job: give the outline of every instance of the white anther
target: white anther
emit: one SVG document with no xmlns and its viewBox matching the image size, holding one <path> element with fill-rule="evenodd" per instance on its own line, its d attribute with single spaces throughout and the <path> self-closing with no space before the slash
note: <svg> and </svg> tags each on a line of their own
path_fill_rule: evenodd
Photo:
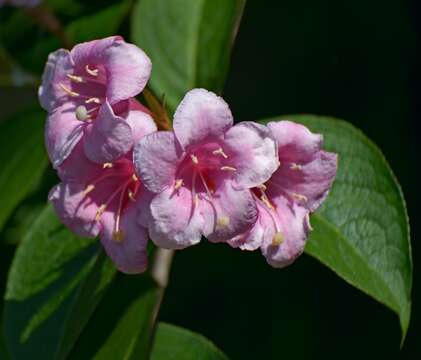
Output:
<svg viewBox="0 0 421 360">
<path fill-rule="evenodd" d="M 137 182 L 138 181 L 138 177 L 134 174 L 132 174 L 132 181 Z"/>
<path fill-rule="evenodd" d="M 224 171 L 236 171 L 238 170 L 234 167 L 228 166 L 222 166 L 220 169 Z"/>
<path fill-rule="evenodd" d="M 258 188 L 262 191 L 266 191 L 267 188 L 266 185 L 262 184 L 258 185 L 257 188 Z"/>
<path fill-rule="evenodd" d="M 105 163 L 103 165 L 103 169 L 110 168 L 114 167 L 112 166 L 114 165 L 110 162 Z"/>
<path fill-rule="evenodd" d="M 277 232 L 274 236 L 272 240 L 272 244 L 273 246 L 277 246 L 281 245 L 284 241 L 285 240 L 284 236 L 281 232 Z"/>
<path fill-rule="evenodd" d="M 67 77 L 72 81 L 77 83 L 81 83 L 83 82 L 83 78 L 81 76 L 77 76 L 72 74 L 66 74 Z"/>
<path fill-rule="evenodd" d="M 291 196 L 298 201 L 308 202 L 306 201 L 308 200 L 306 196 L 296 193 L 292 193 Z"/>
<path fill-rule="evenodd" d="M 215 155 L 220 155 L 226 159 L 228 158 L 228 157 L 223 150 L 221 146 L 219 149 L 213 151 L 212 153 Z"/>
<path fill-rule="evenodd" d="M 85 196 L 91 192 L 95 189 L 95 185 L 91 184 L 89 184 L 85 189 L 83 192 L 83 193 Z"/>
<path fill-rule="evenodd" d="M 78 97 L 80 94 L 76 92 L 73 91 L 64 85 L 65 84 L 60 83 L 59 86 L 62 90 L 66 92 L 69 96 L 76 97 Z"/>
<path fill-rule="evenodd" d="M 90 98 L 86 100 L 85 101 L 86 104 L 93 103 L 99 104 L 101 103 L 99 98 L 93 97 L 91 98 Z"/>
<path fill-rule="evenodd" d="M 86 72 L 90 75 L 95 77 L 98 76 L 98 71 L 100 70 L 96 69 L 90 69 L 88 64 L 87 66 L 86 64 L 85 68 Z"/>
<path fill-rule="evenodd" d="M 177 179 L 175 182 L 174 189 L 177 190 L 182 187 L 184 183 L 183 179 Z"/>
<path fill-rule="evenodd" d="M 112 236 L 112 238 L 115 242 L 120 243 L 124 240 L 124 235 L 122 230 L 116 230 L 118 231 L 113 231 Z"/>
<path fill-rule="evenodd" d="M 192 161 L 194 164 L 198 164 L 198 159 L 195 155 L 191 154 L 190 156 Z"/>
<path fill-rule="evenodd" d="M 225 216 L 220 216 L 217 220 L 217 226 L 220 227 L 226 227 L 230 222 L 230 221 L 229 217 Z"/>
<path fill-rule="evenodd" d="M 90 117 L 88 111 L 85 106 L 81 105 L 76 108 L 76 118 L 80 121 L 85 121 L 89 119 Z"/>
<path fill-rule="evenodd" d="M 96 213 L 95 220 L 98 222 L 100 219 L 102 215 L 105 211 L 107 206 L 106 204 L 102 204 L 98 209 Z"/>
<path fill-rule="evenodd" d="M 301 170 L 302 168 L 302 166 L 298 164 L 295 163 L 291 163 L 290 168 L 292 170 Z"/>
</svg>

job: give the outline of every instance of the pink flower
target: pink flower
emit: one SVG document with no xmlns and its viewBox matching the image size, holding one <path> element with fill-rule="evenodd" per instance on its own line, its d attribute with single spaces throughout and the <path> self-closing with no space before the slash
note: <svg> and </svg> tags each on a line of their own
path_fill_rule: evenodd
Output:
<svg viewBox="0 0 421 360">
<path fill-rule="evenodd" d="M 46 136 L 47 149 L 54 167 L 58 167 L 69 155 L 78 142 L 83 139 L 83 144 L 86 155 L 90 160 L 100 163 L 112 161 L 128 152 L 133 145 L 132 130 L 130 124 L 131 110 L 145 111 L 130 99 L 141 92 L 149 79 L 151 68 L 151 62 L 144 52 L 132 44 L 128 44 L 119 36 L 77 44 L 71 51 L 60 49 L 50 54 L 44 71 L 42 84 L 39 89 L 39 97 L 41 104 L 49 113 Z"/>
<path fill-rule="evenodd" d="M 280 166 L 270 179 L 263 184 L 252 189 L 252 194 L 258 209 L 258 217 L 256 222 L 250 230 L 228 241 L 230 245 L 247 250 L 253 250 L 260 247 L 269 264 L 275 267 L 283 267 L 291 263 L 303 252 L 310 229 L 309 213 L 315 211 L 322 203 L 326 197 L 331 187 L 336 174 L 337 166 L 337 155 L 332 153 L 321 150 L 323 140 L 321 135 L 311 133 L 306 127 L 289 121 L 281 121 L 279 122 L 271 122 L 267 125 L 277 142 Z"/>
<path fill-rule="evenodd" d="M 174 132 L 157 132 L 144 137 L 136 146 L 134 152 L 134 164 L 145 187 L 156 194 L 151 203 L 151 221 L 149 227 L 149 233 L 152 240 L 160 247 L 179 249 L 198 243 L 203 235 L 211 241 L 224 241 L 248 230 L 256 222 L 257 211 L 255 202 L 249 189 L 267 181 L 279 165 L 275 143 L 266 127 L 252 122 L 246 122 L 233 126 L 233 119 L 229 108 L 223 99 L 203 89 L 194 89 L 187 94 L 176 111 L 173 124 Z"/>
<path fill-rule="evenodd" d="M 151 193 L 146 190 L 136 174 L 133 164 L 131 151 L 124 156 L 112 162 L 101 164 L 95 163 L 86 158 L 83 149 L 83 144 L 79 143 L 58 169 L 62 182 L 56 186 L 50 191 L 49 198 L 62 222 L 76 234 L 83 237 L 95 237 L 99 235 L 103 246 L 119 270 L 128 273 L 137 273 L 145 271 L 147 264 L 147 224 L 149 216 L 149 205 Z M 138 137 L 157 130 L 155 124 L 145 118 L 138 127 L 136 132 Z"/>
</svg>

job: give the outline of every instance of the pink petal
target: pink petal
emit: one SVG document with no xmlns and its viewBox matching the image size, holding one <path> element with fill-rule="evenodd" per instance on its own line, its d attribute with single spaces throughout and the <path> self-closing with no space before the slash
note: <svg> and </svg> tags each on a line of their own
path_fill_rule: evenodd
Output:
<svg viewBox="0 0 421 360">
<path fill-rule="evenodd" d="M 106 67 L 107 75 L 107 92 L 106 97 L 111 104 L 133 97 L 140 93 L 144 88 L 150 76 L 152 65 L 150 60 L 146 54 L 135 45 L 126 43 L 121 36 L 114 36 L 77 45 L 72 49 L 71 54 L 76 64 L 100 64 Z"/>
<path fill-rule="evenodd" d="M 49 194 L 49 199 L 52 203 L 61 221 L 76 234 L 83 237 L 96 237 L 98 234 L 101 228 L 99 223 L 95 221 L 95 217 L 98 205 L 87 198 L 83 192 L 85 187 L 80 184 L 72 183 L 60 183 L 51 190 Z"/>
<path fill-rule="evenodd" d="M 157 131 L 157 127 L 153 119 L 149 114 L 142 110 L 136 110 L 140 108 L 136 104 L 132 104 L 129 108 L 129 112 L 125 117 L 126 122 L 130 125 L 132 131 L 132 135 L 133 143 L 137 144 L 140 139 L 146 135 Z"/>
<path fill-rule="evenodd" d="M 201 142 L 207 138 L 218 137 L 222 136 L 233 124 L 233 118 L 230 110 L 226 102 L 215 94 L 204 89 L 193 89 L 187 93 L 175 112 L 173 124 L 175 134 L 177 139 L 184 148 Z"/>
<path fill-rule="evenodd" d="M 257 210 L 255 202 L 249 190 L 235 190 L 232 186 L 230 182 L 224 182 L 226 183 L 216 190 L 211 200 L 203 199 L 200 200 L 202 213 L 205 219 L 206 226 L 204 232 L 209 241 L 216 242 L 226 241 L 251 229 L 257 218 Z"/>
<path fill-rule="evenodd" d="M 45 140 L 48 154 L 54 168 L 56 168 L 61 165 L 64 160 L 69 156 L 73 149 L 78 143 L 82 137 L 85 126 L 84 123 L 76 119 L 74 106 L 70 103 L 66 103 L 60 107 L 56 108 L 47 118 L 45 133 Z"/>
<path fill-rule="evenodd" d="M 273 136 L 277 142 L 279 151 L 279 158 L 280 162 L 297 162 L 297 163 L 309 161 L 316 152 L 320 150 L 323 140 L 322 136 L 318 134 L 314 134 L 303 125 L 288 121 L 279 121 L 277 122 L 271 122 L 267 124 Z"/>
<path fill-rule="evenodd" d="M 149 227 L 149 234 L 152 241 L 158 246 L 170 249 L 181 249 L 198 243 L 201 239 L 204 224 L 203 219 L 199 211 L 194 204 L 194 200 L 191 192 L 183 186 L 175 192 L 173 188 L 168 188 L 155 196 L 151 203 L 151 208 L 152 220 Z"/>
<path fill-rule="evenodd" d="M 161 192 L 165 187 L 172 186 L 174 182 L 174 178 L 179 160 L 180 154 L 179 146 L 176 141 L 173 132 L 163 131 L 152 133 L 143 137 L 135 147 L 133 153 L 134 164 L 137 172 L 145 186 L 151 191 L 157 193 Z"/>
<path fill-rule="evenodd" d="M 148 240 L 146 228 L 139 225 L 136 220 L 138 211 L 139 210 L 137 204 L 132 204 L 125 209 L 120 221 L 120 229 L 122 238 L 116 240 L 114 233 L 115 227 L 116 213 L 105 212 L 100 220 L 103 226 L 100 236 L 101 242 L 105 249 L 108 255 L 119 270 L 125 273 L 132 274 L 141 273 L 145 271 L 147 267 L 147 242 Z"/>
<path fill-rule="evenodd" d="M 99 163 L 111 162 L 125 154 L 132 148 L 133 144 L 132 133 L 130 125 L 125 122 L 123 118 L 115 115 L 109 103 L 106 101 L 100 108 L 97 118 L 90 124 L 86 127 L 84 137 L 84 146 L 85 152 L 88 158 L 93 161 Z"/>
<path fill-rule="evenodd" d="M 65 102 L 68 96 L 58 87 L 58 83 L 68 83 L 70 79 L 66 78 L 66 74 L 72 73 L 73 65 L 69 51 L 64 49 L 59 49 L 49 55 L 42 78 L 42 83 L 38 91 L 39 99 L 42 107 L 46 110 L 50 112 Z"/>
<path fill-rule="evenodd" d="M 242 122 L 228 130 L 225 136 L 224 147 L 226 146 L 229 153 L 234 154 L 233 165 L 236 169 L 234 176 L 236 186 L 243 188 L 251 188 L 260 185 L 268 180 L 279 165 L 276 143 L 271 136 L 270 132 L 265 126 L 252 122 Z"/>
<path fill-rule="evenodd" d="M 274 267 L 280 268 L 291 264 L 304 250 L 310 228 L 308 216 L 308 210 L 296 204 L 289 204 L 288 200 L 282 197 L 278 197 L 272 200 L 276 206 L 276 210 L 278 215 L 277 220 L 280 235 L 284 241 L 279 245 L 273 245 L 273 238 L 265 237 L 261 249 L 263 254 L 266 258 L 267 262 Z"/>
</svg>

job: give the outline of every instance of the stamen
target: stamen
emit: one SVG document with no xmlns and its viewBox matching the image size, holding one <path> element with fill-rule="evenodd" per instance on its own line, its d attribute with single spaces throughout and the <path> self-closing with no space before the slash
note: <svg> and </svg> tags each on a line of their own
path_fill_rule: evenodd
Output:
<svg viewBox="0 0 421 360">
<path fill-rule="evenodd" d="M 83 193 L 85 196 L 91 192 L 95 189 L 95 185 L 91 184 L 89 184 L 85 189 L 83 192 Z"/>
<path fill-rule="evenodd" d="M 80 121 L 85 121 L 89 119 L 90 117 L 89 113 L 85 106 L 81 105 L 77 107 L 76 110 L 75 115 L 76 113 L 76 118 Z"/>
<path fill-rule="evenodd" d="M 212 198 L 212 192 L 209 188 L 206 181 L 205 180 L 201 172 L 200 171 L 198 172 L 202 182 L 210 199 L 209 200 Z"/>
<path fill-rule="evenodd" d="M 230 222 L 230 218 L 224 215 L 222 216 L 220 216 L 217 220 L 217 226 L 219 227 L 223 227 L 227 226 Z"/>
<path fill-rule="evenodd" d="M 66 92 L 69 96 L 76 97 L 77 97 L 81 94 L 78 93 L 73 91 L 64 85 L 65 84 L 60 83 L 59 85 L 62 90 Z"/>
<path fill-rule="evenodd" d="M 135 197 L 133 192 L 129 189 L 128 192 L 128 196 L 131 201 L 134 202 L 136 201 Z"/>
<path fill-rule="evenodd" d="M 223 150 L 221 146 L 219 149 L 213 151 L 212 153 L 215 155 L 220 155 L 226 159 L 228 158 L 228 157 Z"/>
<path fill-rule="evenodd" d="M 124 239 L 124 234 L 122 230 L 116 230 L 118 231 L 113 231 L 112 236 L 112 240 L 113 240 L 118 243 L 121 243 Z"/>
<path fill-rule="evenodd" d="M 193 163 L 197 165 L 198 163 L 198 159 L 195 155 L 191 154 L 190 156 Z"/>
<path fill-rule="evenodd" d="M 113 166 L 113 164 L 109 162 L 103 164 L 103 169 L 110 168 L 114 167 Z"/>
<path fill-rule="evenodd" d="M 95 221 L 99 221 L 102 215 L 105 211 L 107 206 L 106 204 L 102 204 L 98 209 L 95 216 Z"/>
<path fill-rule="evenodd" d="M 174 189 L 177 190 L 182 187 L 184 183 L 183 179 L 177 179 L 175 182 Z"/>
<path fill-rule="evenodd" d="M 194 196 L 194 204 L 196 208 L 199 204 L 199 196 L 200 195 L 196 194 Z"/>
<path fill-rule="evenodd" d="M 70 80 L 78 83 L 82 83 L 83 82 L 83 78 L 81 76 L 77 76 L 72 74 L 66 74 L 66 75 Z"/>
<path fill-rule="evenodd" d="M 99 69 L 90 69 L 88 64 L 87 66 L 86 64 L 85 68 L 86 72 L 90 75 L 96 77 L 98 76 Z"/>
<path fill-rule="evenodd" d="M 137 182 L 138 181 L 138 177 L 134 174 L 133 173 L 131 178 L 133 182 Z"/>
<path fill-rule="evenodd" d="M 257 186 L 261 191 L 266 191 L 267 188 L 266 185 L 262 184 Z"/>
<path fill-rule="evenodd" d="M 306 201 L 308 200 L 306 196 L 296 193 L 292 193 L 291 196 L 298 201 L 308 202 Z"/>
<path fill-rule="evenodd" d="M 228 166 L 223 166 L 219 169 L 225 171 L 236 171 L 238 170 L 234 167 Z"/>
<path fill-rule="evenodd" d="M 291 163 L 290 168 L 292 170 L 301 170 L 302 168 L 302 166 L 298 164 L 295 163 Z"/>
<path fill-rule="evenodd" d="M 284 241 L 285 239 L 283 233 L 279 232 L 277 232 L 274 236 L 272 240 L 272 244 L 273 246 L 277 246 L 281 245 Z"/>
<path fill-rule="evenodd" d="M 267 194 L 262 194 L 260 198 L 260 199 L 269 209 L 274 210 L 274 207 L 273 206 L 270 202 L 266 195 Z"/>
<path fill-rule="evenodd" d="M 99 104 L 101 104 L 100 99 L 95 97 L 90 97 L 92 98 L 89 98 L 86 100 L 85 101 L 86 104 L 92 103 L 93 102 Z"/>
</svg>

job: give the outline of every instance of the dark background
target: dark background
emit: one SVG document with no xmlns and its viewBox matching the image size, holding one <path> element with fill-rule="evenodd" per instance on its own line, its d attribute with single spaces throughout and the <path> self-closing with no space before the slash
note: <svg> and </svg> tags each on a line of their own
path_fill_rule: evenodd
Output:
<svg viewBox="0 0 421 360">
<path fill-rule="evenodd" d="M 333 116 L 349 121 L 361 129 L 381 148 L 402 185 L 407 202 L 411 225 L 414 262 L 413 311 L 410 328 L 403 349 L 399 352 L 400 330 L 397 316 L 385 307 L 351 286 L 306 254 L 285 270 L 275 270 L 268 266 L 259 252 L 250 253 L 232 249 L 225 245 L 210 245 L 205 242 L 176 254 L 169 285 L 160 314 L 160 319 L 200 332 L 213 341 L 234 360 L 269 359 L 421 359 L 421 273 L 417 265 L 421 259 L 419 240 L 420 197 L 418 172 L 420 149 L 419 120 L 421 113 L 421 54 L 418 42 L 421 31 L 421 2 L 417 0 L 249 0 L 239 32 L 224 95 L 238 120 L 252 120 L 285 114 L 308 113 Z M 34 93 L 0 89 L 0 119 L 34 99 Z M 11 257 L 12 249 L 8 248 L 1 254 L 3 259 Z M 5 274 L 8 264 L 3 262 L 0 266 L 0 273 Z"/>
<path fill-rule="evenodd" d="M 382 305 L 346 283 L 315 260 L 306 255 L 284 271 L 271 269 L 260 254 L 241 252 L 224 245 L 215 246 L 204 243 L 176 254 L 169 286 L 160 315 L 161 319 L 198 331 L 211 339 L 234 359 L 421 359 L 421 292 L 419 264 L 420 256 L 419 234 L 420 200 L 419 184 L 420 148 L 419 122 L 421 107 L 421 62 L 418 38 L 420 33 L 421 5 L 419 1 L 389 0 L 284 0 L 264 1 L 250 0 L 247 5 L 239 33 L 224 94 L 237 120 L 252 120 L 284 114 L 309 113 L 334 116 L 351 122 L 365 132 L 382 150 L 402 185 L 410 215 L 414 261 L 413 312 L 410 328 L 403 349 L 399 352 L 400 330 L 397 316 Z"/>
</svg>

